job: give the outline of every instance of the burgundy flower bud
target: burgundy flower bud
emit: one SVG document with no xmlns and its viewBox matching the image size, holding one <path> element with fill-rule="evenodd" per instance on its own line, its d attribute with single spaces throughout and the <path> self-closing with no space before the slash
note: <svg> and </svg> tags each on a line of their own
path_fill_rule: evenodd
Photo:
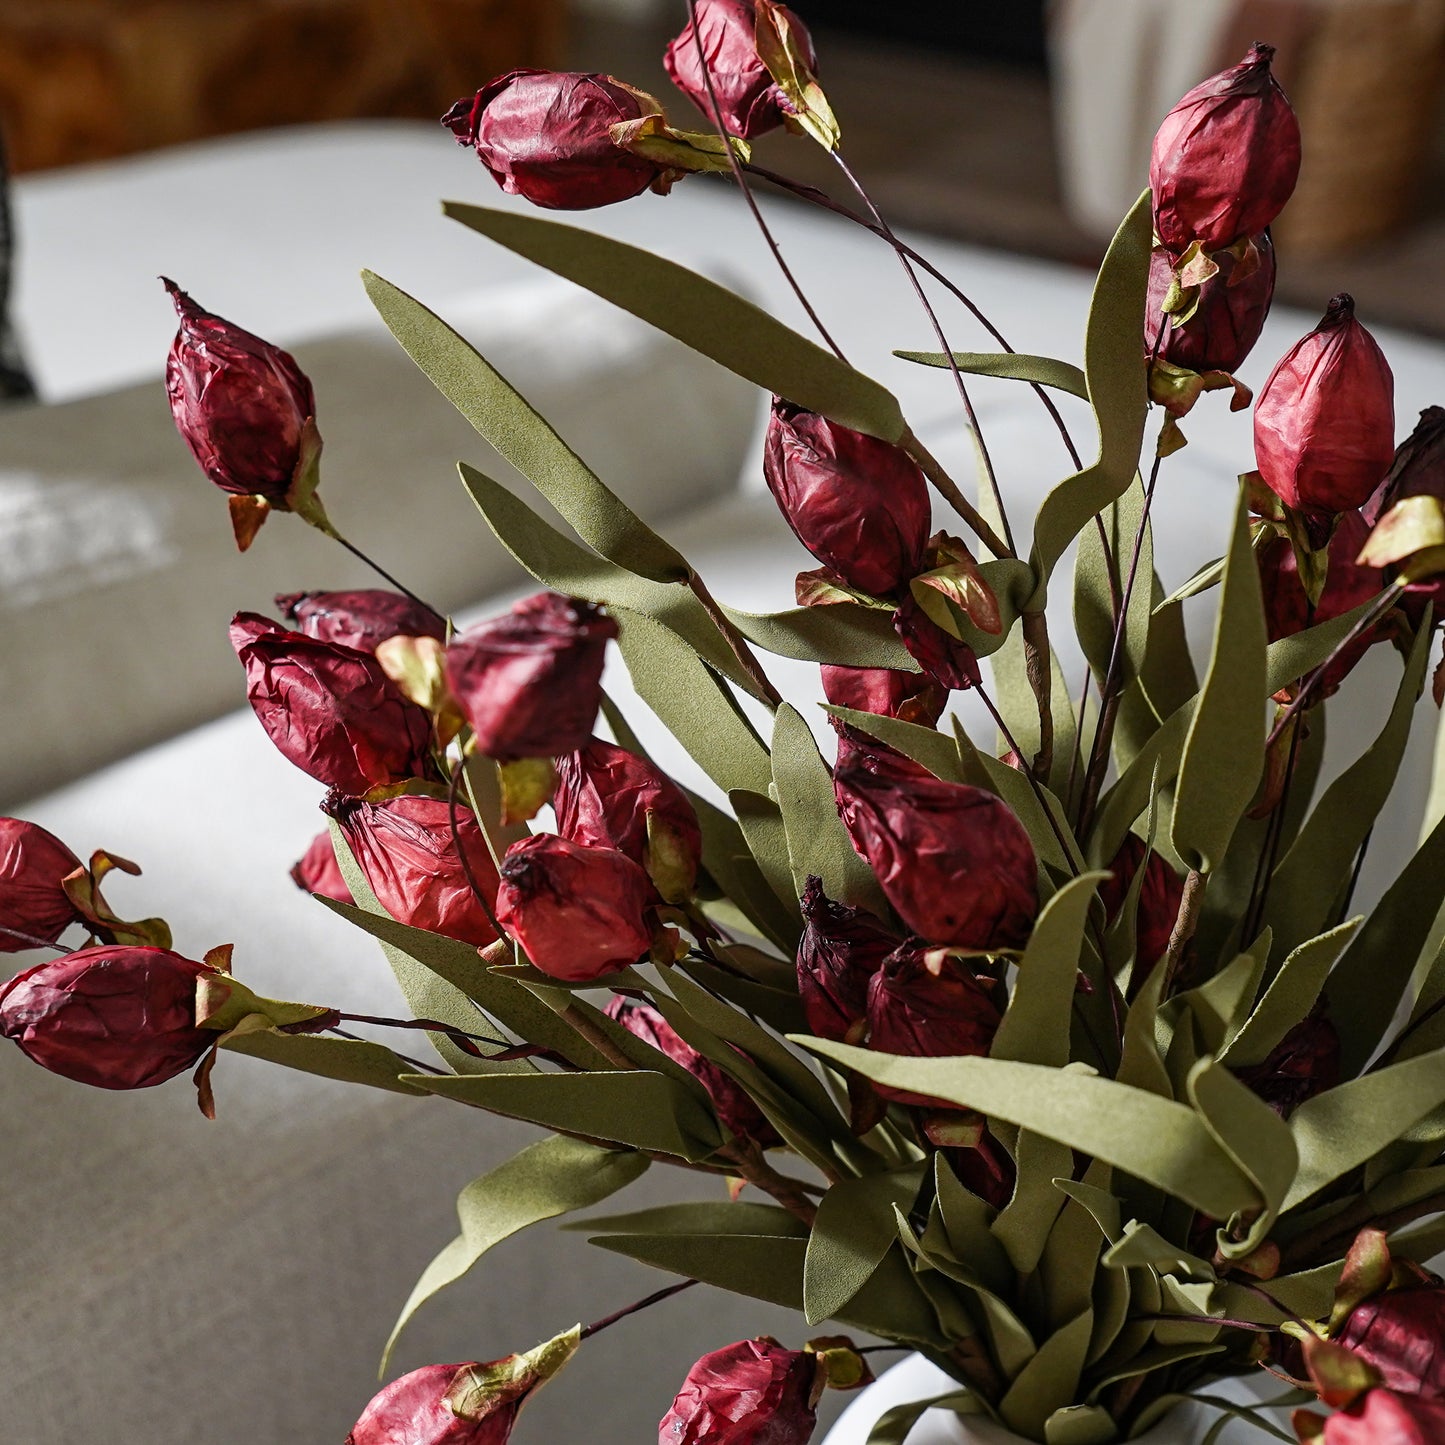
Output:
<svg viewBox="0 0 1445 1445">
<path fill-rule="evenodd" d="M 843 775 L 853 769 L 862 769 L 880 778 L 905 784 L 915 781 L 929 782 L 935 777 L 928 769 L 890 746 L 837 719 L 832 719 L 831 723 L 838 738 L 837 756 L 834 769 L 836 806 L 853 839 L 855 850 L 865 857 L 853 831 L 854 815 L 853 794 L 844 787 L 841 781 Z"/>
<path fill-rule="evenodd" d="M 650 1005 L 614 996 L 606 1006 L 606 1013 L 629 1032 L 651 1045 L 693 1075 L 707 1092 L 719 1120 L 732 1135 L 765 1148 L 779 1147 L 783 1141 L 745 1089 L 720 1066 L 689 1045 L 668 1023 L 659 1011 Z"/>
<path fill-rule="evenodd" d="M 550 976 L 571 982 L 587 982 L 638 962 L 648 952 L 652 938 L 646 915 L 653 892 L 644 869 L 618 850 L 575 843 L 555 835 L 537 834 L 511 846 L 502 864 L 496 915 L 504 930 L 518 941 L 535 966 Z"/>
<path fill-rule="evenodd" d="M 868 1047 L 880 1052 L 915 1057 L 981 1056 L 987 1054 L 1003 1015 L 989 991 L 961 961 L 944 958 L 937 973 L 930 969 L 926 950 L 916 945 L 904 945 L 885 961 L 869 986 L 867 1013 L 869 1030 Z M 876 1084 L 877 1091 L 898 1102 L 928 1107 L 951 1107 L 929 1097 Z"/>
<path fill-rule="evenodd" d="M 1398 502 L 1409 496 L 1428 495 L 1445 500 L 1445 407 L 1431 406 L 1422 410 L 1415 428 L 1396 450 L 1393 462 L 1380 490 L 1361 511 L 1371 528 Z"/>
<path fill-rule="evenodd" d="M 497 896 L 498 875 L 484 834 L 471 810 L 459 806 L 455 813 L 456 837 L 460 839 L 461 852 L 454 837 L 452 808 L 446 798 L 404 794 L 375 803 L 331 793 L 322 809 L 336 819 L 357 863 L 381 905 L 397 921 L 480 947 L 495 941 L 497 932 L 472 886 L 475 882 L 490 902 Z"/>
<path fill-rule="evenodd" d="M 476 735 L 477 748 L 491 758 L 555 757 L 587 746 L 601 701 L 601 682 L 606 644 L 619 634 L 616 622 L 589 603 L 545 591 L 515 604 L 509 613 L 474 626 L 456 638 L 446 650 L 444 664 L 447 683 Z"/>
<path fill-rule="evenodd" d="M 1257 262 L 1245 275 L 1238 256 L 1226 250 L 1213 259 L 1220 269 L 1199 286 L 1197 300 L 1187 320 L 1180 323 L 1161 311 L 1174 281 L 1174 258 L 1166 248 L 1156 248 L 1151 255 L 1144 332 L 1144 354 L 1200 374 L 1215 371 L 1236 373 L 1259 339 L 1272 302 L 1277 270 L 1276 256 L 1268 232 L 1252 238 Z"/>
<path fill-rule="evenodd" d="M 1112 876 L 1100 885 L 1098 895 L 1110 924 L 1119 916 L 1141 863 L 1146 869 L 1139 896 L 1135 930 L 1136 946 L 1134 967 L 1130 975 L 1129 994 L 1131 1000 L 1166 952 L 1182 901 L 1184 882 L 1160 854 L 1150 849 L 1138 835 L 1129 833 L 1109 867 Z"/>
<path fill-rule="evenodd" d="M 40 826 L 15 818 L 0 817 L 0 953 L 22 952 L 35 946 L 34 938 L 53 943 L 79 915 L 63 886 L 64 878 L 83 866 L 79 858 L 62 842 Z M 5 933 L 6 924 L 30 937 L 19 937 Z"/>
<path fill-rule="evenodd" d="M 663 59 L 672 82 L 711 120 L 715 116 L 708 86 L 709 78 L 722 125 L 733 134 L 748 140 L 783 125 L 786 113 L 779 90 L 758 52 L 756 40 L 756 6 L 749 0 L 698 0 L 695 15 L 707 72 L 705 76 L 691 22 L 668 46 Z M 808 30 L 791 10 L 780 6 L 794 35 L 800 40 L 809 71 L 816 71 L 816 57 Z"/>
<path fill-rule="evenodd" d="M 432 726 L 428 714 L 398 693 L 373 656 L 355 649 L 324 642 L 288 630 L 258 614 L 238 613 L 231 624 L 230 638 L 246 672 L 248 700 L 267 734 L 283 755 L 315 779 L 357 797 L 375 788 L 427 775 Z"/>
<path fill-rule="evenodd" d="M 303 454 L 303 434 L 315 415 L 314 389 L 291 355 L 238 326 L 201 308 L 171 280 L 164 280 L 181 322 L 167 362 L 166 385 L 174 422 L 205 474 L 219 489 L 236 496 L 257 495 L 273 503 L 286 503 Z"/>
<path fill-rule="evenodd" d="M 459 100 L 442 120 L 462 145 L 471 145 L 503 191 L 522 196 L 540 207 L 568 210 L 589 209 L 630 199 L 654 185 L 665 186 L 665 168 L 616 144 L 611 129 L 658 112 L 654 101 L 605 74 L 518 69 L 494 79 L 472 97 Z"/>
<path fill-rule="evenodd" d="M 1340 1039 L 1333 1024 L 1320 1013 L 1314 1013 L 1290 1029 L 1262 1063 L 1236 1071 L 1237 1077 L 1283 1118 L 1314 1096 L 1336 1086 L 1340 1081 Z"/>
<path fill-rule="evenodd" d="M 506 1400 L 476 1419 L 464 1418 L 454 1411 L 449 1400 L 456 1380 L 467 1371 L 488 1368 L 484 1365 L 463 1363 L 428 1365 L 394 1380 L 374 1397 L 347 1437 L 345 1445 L 506 1445 L 524 1399 Z"/>
<path fill-rule="evenodd" d="M 291 869 L 290 875 L 296 886 L 304 891 L 349 904 L 355 902 L 338 864 L 330 830 L 325 830 L 316 836 L 304 854 Z"/>
<path fill-rule="evenodd" d="M 901 940 L 869 912 L 827 898 L 820 878 L 809 876 L 801 903 L 805 926 L 796 957 L 799 992 L 811 1031 L 817 1036 L 839 1042 L 856 1042 L 860 1026 L 866 1018 L 869 984 L 887 956 L 897 948 Z"/>
<path fill-rule="evenodd" d="M 765 441 L 764 476 L 785 518 L 803 545 L 850 588 L 875 596 L 891 597 L 923 568 L 931 521 L 926 479 L 915 463 L 898 447 L 840 425 L 774 397 Z"/>
<path fill-rule="evenodd" d="M 1294 190 L 1300 166 L 1300 132 L 1297 117 L 1270 70 L 1273 46 L 1255 44 L 1239 64 L 1217 74 L 1189 91 L 1164 119 L 1153 141 L 1150 175 L 1156 232 L 1167 248 L 1179 255 L 1197 241 L 1206 252 L 1219 252 L 1242 237 L 1258 235 L 1278 216 Z"/>
<path fill-rule="evenodd" d="M 928 677 L 945 689 L 964 690 L 981 685 L 981 675 L 976 654 L 971 647 L 938 625 L 910 593 L 903 594 L 893 618 L 894 629 L 910 655 Z"/>
<path fill-rule="evenodd" d="M 863 669 L 825 664 L 820 667 L 823 690 L 828 702 L 834 705 L 894 718 L 930 727 L 936 724 L 947 703 L 947 691 L 926 674 L 883 668 Z"/>
<path fill-rule="evenodd" d="M 1347 1409 L 1336 1413 L 1323 1423 L 1322 1434 L 1300 1435 L 1302 1439 L 1319 1439 L 1326 1445 L 1436 1445 L 1445 1438 L 1445 1401 L 1402 1395 L 1382 1387 L 1369 1390 Z M 1301 1416 L 1310 1419 L 1318 1433 L 1318 1416 L 1303 1410 L 1295 1413 L 1296 1428 L 1301 1426 Z"/>
<path fill-rule="evenodd" d="M 1378 594 L 1386 584 L 1382 571 L 1356 561 L 1371 531 L 1358 511 L 1342 513 L 1328 548 L 1326 581 L 1313 614 L 1298 574 L 1297 559 L 1288 537 L 1269 538 L 1256 552 L 1269 640 L 1273 642 L 1345 614 Z M 1317 702 L 1335 692 L 1371 646 L 1389 636 L 1382 624 L 1363 631 L 1330 665 L 1313 692 Z"/>
<path fill-rule="evenodd" d="M 1426 1284 L 1383 1291 L 1355 1306 L 1333 1339 L 1339 1344 L 1348 1347 L 1378 1371 L 1385 1387 L 1404 1395 L 1422 1395 L 1445 1401 L 1445 1285 Z"/>
<path fill-rule="evenodd" d="M 21 973 L 0 988 L 0 1034 L 13 1040 L 29 1058 L 52 1072 L 81 1083 L 109 1089 L 126 1090 L 161 1084 L 193 1066 L 216 1040 L 215 1032 L 196 1027 L 197 980 L 211 969 L 166 949 L 101 945 L 71 953 Z"/>
<path fill-rule="evenodd" d="M 855 765 L 838 770 L 834 783 L 849 807 L 844 817 L 855 846 L 870 864 L 892 906 L 911 930 L 929 941 L 982 951 L 1021 948 L 1026 942 L 1038 909 L 1036 857 L 1026 830 L 1009 807 L 994 795 L 973 786 L 934 779 L 885 778 Z"/>
<path fill-rule="evenodd" d="M 815 1402 L 819 1389 L 817 1356 L 785 1348 L 772 1338 L 762 1337 L 733 1344 L 703 1356 L 690 1370 L 683 1385 L 659 1427 L 658 1445 L 806 1445 L 816 1426 Z"/>
<path fill-rule="evenodd" d="M 379 644 L 395 636 L 430 637 L 445 642 L 446 622 L 429 608 L 401 594 L 378 588 L 338 592 L 313 591 L 276 596 L 276 608 L 306 636 L 373 654 Z"/>
<path fill-rule="evenodd" d="M 1294 346 L 1275 367 L 1257 399 L 1254 421 L 1255 459 L 1264 482 L 1289 506 L 1307 514 L 1328 515 L 1359 507 L 1367 501 L 1391 467 L 1394 457 L 1393 377 L 1385 357 L 1369 332 L 1355 319 L 1353 298 L 1343 293 L 1333 298 L 1319 326 Z"/>
<path fill-rule="evenodd" d="M 680 788 L 650 762 L 622 748 L 593 737 L 586 747 L 557 758 L 558 786 L 553 798 L 559 834 L 574 842 L 617 849 L 644 867 L 665 900 L 680 903 L 691 895 L 702 855 L 702 838 L 696 812 Z"/>
</svg>

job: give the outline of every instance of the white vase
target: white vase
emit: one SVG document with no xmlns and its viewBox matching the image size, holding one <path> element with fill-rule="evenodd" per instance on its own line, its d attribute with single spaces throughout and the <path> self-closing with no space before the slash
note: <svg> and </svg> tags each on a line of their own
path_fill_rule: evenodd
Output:
<svg viewBox="0 0 1445 1445">
<path fill-rule="evenodd" d="M 872 1427 L 892 1407 L 958 1391 L 958 1384 L 921 1356 L 909 1356 L 883 1374 L 852 1402 L 826 1437 L 823 1445 L 865 1445 Z M 1022 1437 L 984 1416 L 961 1417 L 943 1409 L 927 1411 L 908 1437 L 905 1445 L 1022 1445 Z M 1183 1404 L 1143 1435 L 1137 1436 L 1129 1445 L 1198 1445 L 1218 1418 L 1217 1411 L 1193 1404 Z M 1261 1397 L 1250 1380 L 1225 1380 L 1209 1387 L 1209 1394 L 1256 1406 Z"/>
</svg>

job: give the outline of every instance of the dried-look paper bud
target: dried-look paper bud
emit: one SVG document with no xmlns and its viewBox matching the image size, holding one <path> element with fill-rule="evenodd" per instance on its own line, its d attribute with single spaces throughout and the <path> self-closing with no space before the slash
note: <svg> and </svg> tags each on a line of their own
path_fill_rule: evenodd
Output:
<svg viewBox="0 0 1445 1445">
<path fill-rule="evenodd" d="M 290 875 L 296 886 L 304 891 L 349 904 L 355 902 L 338 864 L 331 834 L 328 829 L 317 834 L 303 855 L 292 868 Z"/>
<path fill-rule="evenodd" d="M 1151 255 L 1143 339 L 1145 354 L 1194 373 L 1237 372 L 1258 341 L 1271 306 L 1278 262 L 1268 233 L 1252 237 L 1252 253 L 1248 267 L 1235 252 L 1227 251 L 1212 259 L 1218 270 L 1201 280 L 1184 308 L 1165 313 L 1164 306 L 1176 298 L 1175 259 L 1166 248 L 1155 248 Z"/>
<path fill-rule="evenodd" d="M 1129 833 L 1109 867 L 1112 876 L 1099 885 L 1098 895 L 1110 925 L 1119 915 L 1142 862 L 1145 873 L 1140 889 L 1135 926 L 1135 964 L 1129 980 L 1129 998 L 1135 996 L 1154 966 L 1164 957 L 1182 903 L 1183 881 L 1162 856 L 1153 850 L 1137 834 Z"/>
<path fill-rule="evenodd" d="M 1264 1061 L 1257 1065 L 1236 1070 L 1237 1077 L 1283 1118 L 1288 1118 L 1300 1104 L 1340 1084 L 1340 1038 L 1333 1024 L 1319 1011 L 1292 1027 Z"/>
<path fill-rule="evenodd" d="M 14 818 L 0 817 L 0 953 L 22 952 L 34 947 L 36 938 L 53 944 L 80 915 L 64 887 L 64 879 L 83 866 L 79 858 L 59 839 L 36 824 Z M 7 925 L 30 937 L 22 937 L 4 932 Z"/>
<path fill-rule="evenodd" d="M 690 1370 L 683 1385 L 659 1427 L 658 1445 L 806 1445 L 816 1426 L 816 1398 L 821 1389 L 817 1357 L 811 1353 L 786 1349 L 774 1339 L 762 1337 L 733 1344 L 703 1356 Z"/>
<path fill-rule="evenodd" d="M 823 664 L 820 669 L 825 698 L 833 705 L 895 718 L 927 727 L 935 726 L 947 703 L 947 690 L 926 674 L 886 668 L 863 669 Z"/>
<path fill-rule="evenodd" d="M 869 984 L 883 962 L 902 943 L 896 934 L 868 912 L 828 898 L 820 878 L 809 876 L 801 902 L 805 926 L 796 957 L 799 992 L 812 1033 L 837 1042 L 855 1042 L 866 1017 Z"/>
<path fill-rule="evenodd" d="M 364 589 L 338 592 L 314 591 L 276 596 L 276 608 L 304 635 L 374 654 L 379 644 L 396 636 L 431 637 L 444 642 L 446 634 L 446 621 L 427 607 L 399 593 L 381 589 Z"/>
</svg>

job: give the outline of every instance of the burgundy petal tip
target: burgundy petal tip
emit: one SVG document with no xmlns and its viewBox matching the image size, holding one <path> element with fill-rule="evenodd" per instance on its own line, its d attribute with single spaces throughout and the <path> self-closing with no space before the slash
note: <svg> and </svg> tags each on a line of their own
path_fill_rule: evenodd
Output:
<svg viewBox="0 0 1445 1445">
<path fill-rule="evenodd" d="M 1354 317 L 1355 309 L 1355 301 L 1351 294 L 1341 292 L 1332 297 L 1328 304 L 1319 329 L 1340 325 Z"/>
</svg>

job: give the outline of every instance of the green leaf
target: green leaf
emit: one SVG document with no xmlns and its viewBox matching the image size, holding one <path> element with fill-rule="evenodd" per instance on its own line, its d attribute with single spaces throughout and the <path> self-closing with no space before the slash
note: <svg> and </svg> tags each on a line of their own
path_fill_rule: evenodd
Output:
<svg viewBox="0 0 1445 1445">
<path fill-rule="evenodd" d="M 687 578 L 690 564 L 601 482 L 546 421 L 468 342 L 420 302 L 368 270 L 361 275 L 370 299 L 393 334 L 422 371 L 457 408 L 477 432 L 541 492 L 588 545 L 628 571 L 664 584 Z"/>
<path fill-rule="evenodd" d="M 879 714 L 870 713 L 825 703 L 824 710 L 831 716 L 905 755 L 942 780 L 956 782 L 973 781 L 965 775 L 956 742 L 936 729 Z"/>
<path fill-rule="evenodd" d="M 1070 1176 L 1074 1162 L 1071 1149 L 1066 1144 L 1026 1128 L 1019 1130 L 1014 1151 L 1017 1169 L 1014 1191 L 1010 1201 L 994 1220 L 991 1231 L 995 1239 L 1003 1246 L 1014 1269 L 1021 1276 L 1031 1275 L 1036 1269 L 1056 1220 L 1067 1200 L 1054 1184 L 1056 1178 Z"/>
<path fill-rule="evenodd" d="M 1431 1053 L 1357 1078 L 1309 1099 L 1292 1114 L 1288 1124 L 1297 1144 L 1301 1167 L 1283 1207 L 1290 1210 L 1386 1147 L 1445 1101 L 1445 1053 Z"/>
<path fill-rule="evenodd" d="M 902 1169 L 834 1183 L 821 1200 L 807 1246 L 804 1271 L 804 1315 L 810 1326 L 837 1315 L 860 1291 L 898 1240 L 893 1208 L 910 1211 L 921 1185 L 926 1166 L 921 1162 Z"/>
<path fill-rule="evenodd" d="M 1144 663 L 1150 635 L 1152 597 L 1149 582 L 1154 576 L 1152 530 L 1144 515 L 1144 489 L 1137 476 L 1119 499 L 1106 507 L 1100 515 L 1102 526 L 1086 526 L 1080 536 L 1075 560 L 1074 611 L 1078 640 L 1097 679 L 1107 675 L 1113 650 L 1115 594 L 1122 598 L 1128 583 L 1136 537 L 1143 528 L 1135 581 L 1128 610 L 1116 674 L 1122 689 L 1139 676 Z M 1104 540 L 1110 545 L 1106 554 Z"/>
<path fill-rule="evenodd" d="M 801 898 L 809 875 L 821 877 L 829 897 L 886 917 L 889 908 L 874 875 L 854 847 L 838 811 L 831 772 L 821 756 L 811 730 L 796 709 L 785 703 L 775 713 L 772 747 L 772 765 L 777 798 L 782 817 L 796 898 Z"/>
<path fill-rule="evenodd" d="M 934 1153 L 935 1202 L 951 1253 L 958 1261 L 967 1260 L 985 1285 L 995 1291 L 1006 1290 L 1010 1282 L 1010 1267 L 1005 1254 L 988 1226 L 993 1210 L 976 1195 L 964 1187 L 949 1164 L 945 1151 L 939 1150 Z"/>
<path fill-rule="evenodd" d="M 227 1035 L 219 1045 L 225 1049 L 318 1076 L 413 1095 L 424 1095 L 426 1091 L 403 1081 L 402 1076 L 413 1073 L 413 1065 L 379 1043 L 310 1034 L 286 1034 L 269 1029 Z"/>
<path fill-rule="evenodd" d="M 1075 365 L 1049 357 L 1014 352 L 992 353 L 953 352 L 953 363 L 963 373 L 1006 379 L 1015 379 L 1060 390 L 1084 400 L 1088 400 L 1088 387 L 1083 371 Z M 931 367 L 947 369 L 950 362 L 946 353 L 896 350 L 892 353 L 901 359 Z"/>
<path fill-rule="evenodd" d="M 636 1153 L 608 1150 L 570 1138 L 555 1135 L 527 1146 L 521 1153 L 468 1184 L 458 1196 L 457 1209 L 461 1233 L 436 1256 L 423 1273 L 402 1309 L 385 1346 L 381 1366 L 383 1375 L 398 1337 L 419 1308 L 443 1289 L 464 1277 L 493 1246 L 537 1223 L 599 1203 L 643 1175 L 650 1161 Z"/>
<path fill-rule="evenodd" d="M 740 1201 L 706 1200 L 667 1204 L 618 1215 L 611 1215 L 566 1223 L 561 1228 L 568 1231 L 588 1231 L 598 1235 L 697 1235 L 764 1236 L 806 1240 L 809 1228 L 794 1216 L 777 1205 Z"/>
<path fill-rule="evenodd" d="M 407 1081 L 436 1094 L 505 1116 L 524 1120 L 556 1131 L 677 1157 L 693 1162 L 705 1159 L 724 1142 L 713 1117 L 684 1089 L 660 1072 L 631 1071 L 509 1075 L 504 1074 L 445 1077 L 408 1074 Z"/>
<path fill-rule="evenodd" d="M 929 1410 L 935 1408 L 964 1413 L 973 1413 L 968 1407 L 977 1405 L 972 1394 L 965 1389 L 958 1392 L 896 1406 L 881 1415 L 867 1437 L 866 1445 L 902 1445 L 912 1434 L 918 1423 Z"/>
<path fill-rule="evenodd" d="M 1408 742 L 1415 706 L 1423 684 L 1429 653 L 1430 627 L 1418 631 L 1390 714 L 1372 746 L 1331 784 L 1314 809 L 1301 832 L 1272 875 L 1264 918 L 1274 928 L 1277 951 L 1289 950 L 1331 926 L 1338 899 L 1352 871 L 1356 854 L 1391 792 Z"/>
<path fill-rule="evenodd" d="M 1124 493 L 1136 474 L 1144 433 L 1147 404 L 1144 363 L 1137 322 L 1143 310 L 1152 238 L 1151 196 L 1146 191 L 1125 219 L 1107 251 L 1093 294 L 1085 344 L 1085 377 L 1100 439 L 1097 461 L 1058 485 L 1045 500 L 1035 522 L 1033 560 L 1038 586 L 1028 610 L 1043 609 L 1049 575 L 1070 544 L 1097 513 Z"/>
<path fill-rule="evenodd" d="M 1265 754 L 1266 636 L 1258 571 L 1251 547 L 1246 499 L 1241 491 L 1226 566 L 1211 661 L 1182 755 L 1170 837 L 1176 852 L 1190 868 L 1207 873 L 1219 864 L 1239 821 L 1250 804 L 1263 771 Z"/>
<path fill-rule="evenodd" d="M 1176 996 L 1165 1008 L 1171 1023 L 1186 1009 L 1193 1015 L 1202 1048 L 1213 1054 L 1219 1054 L 1246 1020 L 1256 998 L 1271 944 L 1271 937 L 1267 928 L 1251 946 L 1213 976 L 1195 988 Z"/>
<path fill-rule="evenodd" d="M 745 638 L 772 654 L 803 661 L 866 668 L 880 667 L 911 671 L 917 668 L 892 626 L 892 611 L 863 606 L 850 601 L 815 607 L 794 608 L 767 614 L 752 613 L 723 606 L 723 612 Z"/>
<path fill-rule="evenodd" d="M 572 281 L 678 339 L 696 351 L 769 391 L 851 428 L 896 444 L 905 434 L 906 425 L 896 400 L 886 389 L 733 292 L 663 257 L 591 231 L 525 214 L 446 201 L 445 214 L 545 268 Z"/>
<path fill-rule="evenodd" d="M 733 807 L 752 855 L 767 882 L 782 904 L 792 907 L 796 902 L 786 833 L 780 808 L 768 795 L 743 789 L 736 789 L 729 793 L 729 801 Z M 801 934 L 801 921 L 796 931 Z"/>
<path fill-rule="evenodd" d="M 1099 885 L 1110 875 L 1095 871 L 1071 880 L 1049 901 L 1038 918 L 1021 961 L 1013 995 L 990 1048 L 990 1057 L 1062 1068 L 1069 1062 L 1071 1011 L 1080 968 L 1089 910 Z"/>
<path fill-rule="evenodd" d="M 1009 1426 L 1032 1440 L 1043 1436 L 1046 1421 L 1056 1411 L 1075 1402 L 1093 1328 L 1093 1310 L 1087 1309 L 1042 1343 L 1038 1352 L 1013 1382 L 999 1405 L 1000 1415 Z"/>
<path fill-rule="evenodd" d="M 1043 1134 L 1153 1184 L 1218 1218 L 1260 1205 L 1259 1196 L 1244 1174 L 1222 1153 L 1193 1109 L 1071 1066 L 1065 1070 L 988 1058 L 918 1058 L 885 1054 L 812 1038 L 795 1041 L 880 1083 L 943 1100 Z"/>
</svg>

